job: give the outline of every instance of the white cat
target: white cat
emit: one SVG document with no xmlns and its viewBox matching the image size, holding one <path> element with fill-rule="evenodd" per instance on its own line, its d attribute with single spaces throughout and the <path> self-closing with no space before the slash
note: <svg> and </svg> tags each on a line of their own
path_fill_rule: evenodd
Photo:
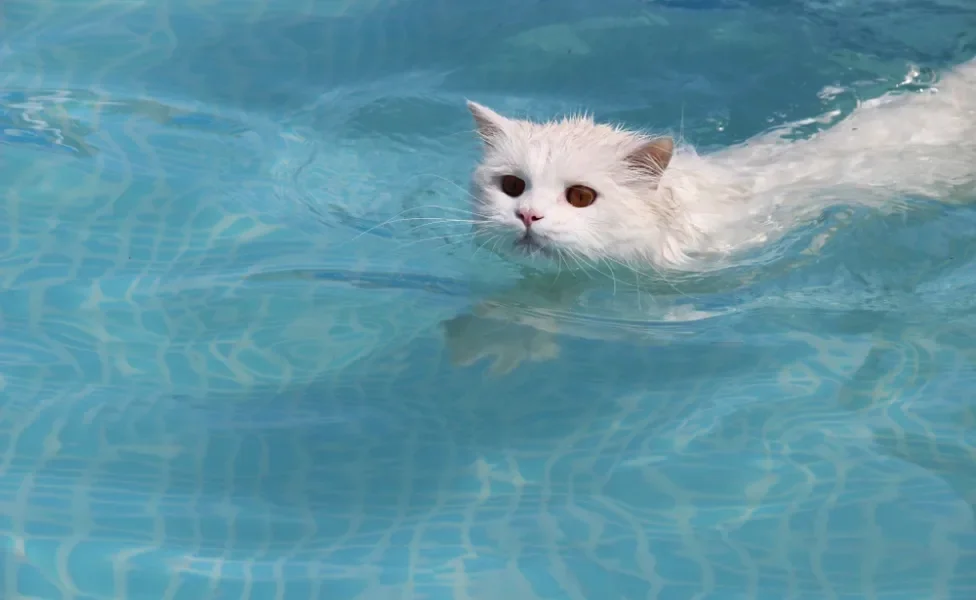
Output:
<svg viewBox="0 0 976 600">
<path fill-rule="evenodd" d="M 869 203 L 880 207 L 911 194 L 944 200 L 976 193 L 976 59 L 947 72 L 937 88 L 920 93 L 891 94 L 862 104 L 838 124 L 804 141 L 784 139 L 784 130 L 770 132 L 710 155 L 698 155 L 692 147 L 676 146 L 671 137 L 656 137 L 594 122 L 589 116 L 574 116 L 544 124 L 506 118 L 475 102 L 468 103 L 484 145 L 484 157 L 472 176 L 479 233 L 497 247 L 500 239 L 518 253 L 596 264 L 606 260 L 661 269 L 702 270 L 709 261 L 763 241 L 834 203 Z"/>
</svg>

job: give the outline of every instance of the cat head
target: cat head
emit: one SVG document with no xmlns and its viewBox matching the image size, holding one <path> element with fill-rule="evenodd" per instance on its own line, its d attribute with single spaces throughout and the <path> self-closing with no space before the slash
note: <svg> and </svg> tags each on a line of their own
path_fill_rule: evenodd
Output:
<svg viewBox="0 0 976 600">
<path fill-rule="evenodd" d="M 472 190 L 480 223 L 477 227 L 484 237 L 496 236 L 493 247 L 504 246 L 528 255 L 563 256 L 590 261 L 606 259 L 622 261 L 653 260 L 648 251 L 670 219 L 666 198 L 659 198 L 659 183 L 670 163 L 675 145 L 670 137 L 653 138 L 595 122 L 587 116 L 574 116 L 544 124 L 507 118 L 477 103 L 467 102 L 485 151 L 474 172 Z"/>
</svg>

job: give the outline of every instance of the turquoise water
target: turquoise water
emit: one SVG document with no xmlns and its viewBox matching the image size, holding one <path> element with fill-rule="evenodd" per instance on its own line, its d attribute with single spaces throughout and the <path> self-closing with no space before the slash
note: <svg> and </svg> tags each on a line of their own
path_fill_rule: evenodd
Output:
<svg viewBox="0 0 976 600">
<path fill-rule="evenodd" d="M 739 265 L 706 280 L 630 281 L 621 273 L 585 281 L 528 277 L 471 244 L 460 225 L 432 221 L 464 208 L 466 179 L 479 153 L 464 98 L 513 114 L 541 117 L 581 107 L 630 126 L 678 130 L 703 151 L 739 142 L 772 126 L 841 111 L 900 86 L 911 63 L 922 67 L 905 91 L 927 87 L 934 73 L 976 54 L 976 6 L 968 0 L 745 1 L 311 0 L 4 0 L 0 10 L 0 597 L 51 600 L 156 599 L 782 599 L 971 600 L 976 593 L 976 295 L 976 208 L 918 202 L 909 213 L 886 215 L 838 207 Z"/>
</svg>

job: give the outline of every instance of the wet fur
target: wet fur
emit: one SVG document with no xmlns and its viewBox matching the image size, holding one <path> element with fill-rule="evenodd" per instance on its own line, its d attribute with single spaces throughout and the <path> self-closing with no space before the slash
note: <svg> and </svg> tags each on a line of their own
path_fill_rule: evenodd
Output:
<svg viewBox="0 0 976 600">
<path fill-rule="evenodd" d="M 976 184 L 976 59 L 947 72 L 936 89 L 918 93 L 892 94 L 861 104 L 845 120 L 805 140 L 785 139 L 786 128 L 766 133 L 740 144 L 708 155 L 699 155 L 690 145 L 677 145 L 672 153 L 646 152 L 667 139 L 596 122 L 585 114 L 542 123 L 507 118 L 482 105 L 468 102 L 485 150 L 471 180 L 481 234 L 511 241 L 511 251 L 539 255 L 573 264 L 609 262 L 661 270 L 704 270 L 743 249 L 760 243 L 835 204 L 870 204 L 879 208 L 892 207 L 907 195 L 950 201 L 974 194 Z M 566 186 L 583 183 L 599 192 L 596 203 L 576 209 L 564 200 Z M 498 186 L 499 177 L 514 173 L 528 182 L 526 192 L 518 198 L 507 197 Z M 545 218 L 532 226 L 532 244 L 513 243 L 525 235 L 525 227 L 515 214 L 517 209 L 536 211 Z"/>
</svg>

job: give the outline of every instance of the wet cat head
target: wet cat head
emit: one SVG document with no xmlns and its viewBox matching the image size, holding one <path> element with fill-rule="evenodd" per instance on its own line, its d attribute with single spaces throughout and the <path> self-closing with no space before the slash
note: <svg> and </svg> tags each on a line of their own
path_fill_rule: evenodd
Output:
<svg viewBox="0 0 976 600">
<path fill-rule="evenodd" d="M 571 259 L 631 261 L 655 260 L 655 240 L 667 235 L 672 209 L 659 185 L 675 150 L 671 137 L 653 138 L 595 122 L 587 116 L 569 117 L 559 121 L 539 123 L 507 118 L 479 104 L 468 102 L 484 147 L 484 155 L 473 176 L 473 190 L 482 224 L 478 226 L 485 239 L 496 236 L 495 248 L 499 239 L 516 252 Z"/>
</svg>

